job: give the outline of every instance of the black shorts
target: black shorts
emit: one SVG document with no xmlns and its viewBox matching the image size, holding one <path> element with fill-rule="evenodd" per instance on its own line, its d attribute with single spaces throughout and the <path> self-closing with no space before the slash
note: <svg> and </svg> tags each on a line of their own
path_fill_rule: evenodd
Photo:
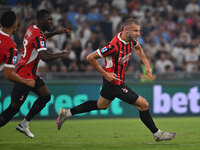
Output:
<svg viewBox="0 0 200 150">
<path fill-rule="evenodd" d="M 23 104 L 27 97 L 30 91 L 36 92 L 37 89 L 43 86 L 45 86 L 45 84 L 42 79 L 39 79 L 41 78 L 37 76 L 35 82 L 35 86 L 32 88 L 24 84 L 20 83 L 15 83 L 13 88 L 12 91 L 11 97 L 11 101 L 13 101 L 19 104 Z"/>
<path fill-rule="evenodd" d="M 103 79 L 103 86 L 101 92 L 100 91 L 101 96 L 107 99 L 112 101 L 113 100 L 117 97 L 118 98 L 127 103 L 132 104 L 138 99 L 139 95 L 138 95 L 127 86 L 123 83 L 120 85 L 116 85 L 112 83 L 111 83 L 105 79 Z"/>
</svg>

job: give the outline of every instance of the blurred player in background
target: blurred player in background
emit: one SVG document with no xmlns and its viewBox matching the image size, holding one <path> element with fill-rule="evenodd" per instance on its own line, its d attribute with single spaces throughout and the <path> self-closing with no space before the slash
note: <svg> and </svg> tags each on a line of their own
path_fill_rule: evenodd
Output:
<svg viewBox="0 0 200 150">
<path fill-rule="evenodd" d="M 34 136 L 29 129 L 29 123 L 32 118 L 42 110 L 49 101 L 51 99 L 49 90 L 43 81 L 40 77 L 36 75 L 37 68 L 39 60 L 48 61 L 54 60 L 60 58 L 68 58 L 68 52 L 64 51 L 60 53 L 55 54 L 51 54 L 47 52 L 46 43 L 46 37 L 51 37 L 56 34 L 65 33 L 69 35 L 71 31 L 65 28 L 58 31 L 46 34 L 46 36 L 44 34 L 45 31 L 50 31 L 53 25 L 52 21 L 53 19 L 49 11 L 45 10 L 40 10 L 36 16 L 37 21 L 37 25 L 33 25 L 28 28 L 26 32 L 24 37 L 22 54 L 20 59 L 16 65 L 15 71 L 17 75 L 23 78 L 28 79 L 35 79 L 35 86 L 32 88 L 24 84 L 16 83 L 13 88 L 11 98 L 11 103 L 7 109 L 0 115 L 0 127 L 4 125 L 17 113 L 18 113 L 21 106 L 26 99 L 29 92 L 32 91 L 39 97 L 34 103 L 29 112 L 25 118 L 16 128 L 19 131 L 23 133 L 28 137 L 33 138 Z"/>
<path fill-rule="evenodd" d="M 171 133 L 162 131 L 157 128 L 150 114 L 149 109 L 149 105 L 147 101 L 142 97 L 137 94 L 124 84 L 125 76 L 125 70 L 127 66 L 129 61 L 129 57 L 131 54 L 133 49 L 145 65 L 145 69 L 146 75 L 152 78 L 152 71 L 148 61 L 141 46 L 137 41 L 137 39 L 140 35 L 140 26 L 137 20 L 131 19 L 127 19 L 124 24 L 123 31 L 119 33 L 103 48 L 99 49 L 87 56 L 87 60 L 100 72 L 103 77 L 103 84 L 100 98 L 96 101 L 88 101 L 75 107 L 71 109 L 63 109 L 65 108 L 59 110 L 59 115 L 57 119 L 57 127 L 59 131 L 63 123 L 67 118 L 77 114 L 88 112 L 94 110 L 107 109 L 111 103 L 116 97 L 127 103 L 136 107 L 139 111 L 140 118 L 152 133 L 156 141 L 170 140 L 176 136 L 176 133 L 172 132 Z M 97 60 L 100 56 L 105 58 L 105 70 L 101 67 Z"/>
<path fill-rule="evenodd" d="M 12 11 L 6 11 L 1 15 L 0 24 L 1 22 L 0 37 L 0 63 L 2 66 L 4 61 L 4 74 L 6 79 L 14 82 L 18 82 L 28 85 L 26 86 L 34 87 L 35 83 L 34 79 L 25 79 L 17 75 L 16 74 L 14 71 L 15 64 L 17 60 L 17 52 L 16 45 L 11 38 L 11 35 L 17 30 L 18 22 L 16 14 Z"/>
</svg>

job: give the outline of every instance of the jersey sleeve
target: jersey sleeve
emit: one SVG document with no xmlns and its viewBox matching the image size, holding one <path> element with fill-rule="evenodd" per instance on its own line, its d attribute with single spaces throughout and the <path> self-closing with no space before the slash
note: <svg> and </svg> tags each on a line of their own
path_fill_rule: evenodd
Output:
<svg viewBox="0 0 200 150">
<path fill-rule="evenodd" d="M 5 67 L 14 68 L 17 61 L 17 51 L 15 46 L 10 46 L 12 47 L 7 47 L 9 48 L 5 50 L 5 55 L 4 56 L 5 60 L 4 61 L 4 65 Z"/>
<path fill-rule="evenodd" d="M 41 35 L 37 35 L 35 38 L 35 42 L 34 46 L 35 44 L 35 49 L 39 52 L 42 50 L 47 50 L 46 45 L 46 39 L 44 35 L 40 34 Z"/>
<path fill-rule="evenodd" d="M 98 53 L 100 57 L 105 57 L 110 55 L 114 55 L 112 54 L 116 53 L 116 50 L 114 46 L 115 45 L 113 45 L 110 43 L 108 43 L 108 44 L 100 49 L 97 50 Z"/>
</svg>

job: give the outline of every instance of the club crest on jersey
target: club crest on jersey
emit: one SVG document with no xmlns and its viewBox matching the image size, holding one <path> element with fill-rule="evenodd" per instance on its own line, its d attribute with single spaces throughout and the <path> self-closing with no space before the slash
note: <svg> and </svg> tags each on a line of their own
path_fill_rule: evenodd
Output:
<svg viewBox="0 0 200 150">
<path fill-rule="evenodd" d="M 44 41 L 40 41 L 40 43 L 41 47 L 45 47 Z"/>
<path fill-rule="evenodd" d="M 15 65 L 17 61 L 17 56 L 14 56 L 12 60 L 12 61 Z"/>
<path fill-rule="evenodd" d="M 105 46 L 104 48 L 101 49 L 101 53 L 103 53 L 108 50 Z"/>
</svg>

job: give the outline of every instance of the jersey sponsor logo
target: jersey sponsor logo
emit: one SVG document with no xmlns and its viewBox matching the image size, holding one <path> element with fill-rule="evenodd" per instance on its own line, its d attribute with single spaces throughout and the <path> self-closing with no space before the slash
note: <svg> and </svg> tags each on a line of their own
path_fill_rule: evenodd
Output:
<svg viewBox="0 0 200 150">
<path fill-rule="evenodd" d="M 40 41 L 40 43 L 41 47 L 45 47 L 44 41 Z"/>
<path fill-rule="evenodd" d="M 12 61 L 15 65 L 17 61 L 17 56 L 14 56 L 12 60 Z"/>
<path fill-rule="evenodd" d="M 32 34 L 30 30 L 27 30 L 27 33 L 26 33 L 29 38 Z"/>
<path fill-rule="evenodd" d="M 101 49 L 101 53 L 103 53 L 107 51 L 108 49 L 105 47 Z"/>
<path fill-rule="evenodd" d="M 121 58 L 121 56 L 118 60 L 120 63 L 121 61 L 121 64 L 126 62 L 129 58 L 129 56 L 132 54 L 130 53 L 125 56 Z"/>
</svg>

